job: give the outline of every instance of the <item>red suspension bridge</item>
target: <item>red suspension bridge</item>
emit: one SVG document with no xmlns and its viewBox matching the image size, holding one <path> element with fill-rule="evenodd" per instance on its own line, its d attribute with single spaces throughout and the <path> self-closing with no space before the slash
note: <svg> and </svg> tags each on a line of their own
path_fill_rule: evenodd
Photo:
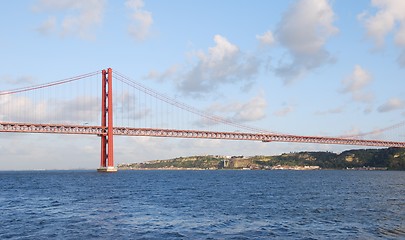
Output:
<svg viewBox="0 0 405 240">
<path fill-rule="evenodd" d="M 315 136 L 306 136 L 276 133 L 244 125 L 197 109 L 144 86 L 118 72 L 114 72 L 114 90 L 113 86 L 113 72 L 111 68 L 99 71 L 45 84 L 5 91 L 0 91 L 0 132 L 76 134 L 98 135 L 101 139 L 101 158 L 99 171 L 116 171 L 114 164 L 114 135 L 183 138 L 194 138 L 255 141 L 270 142 L 290 142 L 388 147 L 405 147 L 405 141 L 365 139 L 366 136 L 374 136 L 381 133 L 398 129 L 405 126 L 405 122 L 400 123 L 371 132 L 356 135 L 335 137 Z M 184 128 L 184 121 L 193 122 L 199 129 Z M 224 127 L 233 130 L 223 131 Z"/>
</svg>

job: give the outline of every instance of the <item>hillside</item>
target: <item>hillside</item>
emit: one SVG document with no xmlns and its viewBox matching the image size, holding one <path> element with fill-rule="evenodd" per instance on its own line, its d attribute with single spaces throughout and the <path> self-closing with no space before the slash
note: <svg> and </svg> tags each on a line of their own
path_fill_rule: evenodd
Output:
<svg viewBox="0 0 405 240">
<path fill-rule="evenodd" d="M 373 149 L 351 150 L 345 151 L 339 154 L 328 152 L 307 152 L 289 153 L 273 156 L 255 156 L 251 157 L 237 156 L 213 156 L 215 155 L 202 156 L 182 157 L 166 160 L 156 160 L 143 163 L 136 163 L 122 164 L 118 165 L 118 169 L 297 169 L 301 170 L 308 169 L 318 169 L 318 167 L 324 169 L 374 169 L 405 170 L 405 149 L 401 148 L 387 148 L 385 149 Z"/>
</svg>

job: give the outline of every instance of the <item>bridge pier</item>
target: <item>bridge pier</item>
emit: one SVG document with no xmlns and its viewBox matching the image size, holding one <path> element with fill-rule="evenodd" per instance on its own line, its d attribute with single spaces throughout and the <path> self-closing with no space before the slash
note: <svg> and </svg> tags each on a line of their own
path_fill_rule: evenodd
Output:
<svg viewBox="0 0 405 240">
<path fill-rule="evenodd" d="M 113 166 L 114 167 L 101 167 L 96 170 L 99 172 L 108 172 L 106 173 L 113 172 L 117 172 L 117 168 Z"/>
<path fill-rule="evenodd" d="M 113 139 L 113 112 L 112 75 L 112 69 L 108 68 L 107 70 L 102 70 L 102 104 L 101 126 L 102 130 L 101 139 L 101 157 L 100 168 L 97 169 L 98 172 L 116 172 L 117 169 L 114 165 Z"/>
</svg>

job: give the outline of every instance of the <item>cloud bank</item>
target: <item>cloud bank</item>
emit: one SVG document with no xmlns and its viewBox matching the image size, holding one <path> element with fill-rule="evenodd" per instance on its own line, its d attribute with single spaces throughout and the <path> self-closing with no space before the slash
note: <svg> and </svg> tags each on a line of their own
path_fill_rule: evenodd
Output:
<svg viewBox="0 0 405 240">
<path fill-rule="evenodd" d="M 251 83 L 252 79 L 257 75 L 261 62 L 257 57 L 243 52 L 238 47 L 223 36 L 218 34 L 213 37 L 216 46 L 209 47 L 207 51 L 194 51 L 187 54 L 191 56 L 191 61 L 184 64 L 175 65 L 163 72 L 152 71 L 144 78 L 161 81 L 170 79 L 173 80 L 178 90 L 185 95 L 200 96 L 218 90 L 219 86 L 230 83 L 233 84 L 241 84 L 247 86 Z"/>
</svg>

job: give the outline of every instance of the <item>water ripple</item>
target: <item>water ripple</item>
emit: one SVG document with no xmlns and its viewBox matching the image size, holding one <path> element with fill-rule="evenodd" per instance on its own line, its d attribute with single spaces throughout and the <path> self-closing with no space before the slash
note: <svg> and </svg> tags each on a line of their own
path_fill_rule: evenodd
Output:
<svg viewBox="0 0 405 240">
<path fill-rule="evenodd" d="M 37 171 L 35 172 L 0 172 L 0 220 L 2 224 L 0 231 L 0 239 L 42 239 L 46 238 L 69 239 L 295 239 L 394 239 L 405 238 L 404 218 L 405 214 L 405 172 L 307 171 L 309 172 L 285 171 L 123 171 L 116 174 L 99 174 L 92 171 Z"/>
</svg>

